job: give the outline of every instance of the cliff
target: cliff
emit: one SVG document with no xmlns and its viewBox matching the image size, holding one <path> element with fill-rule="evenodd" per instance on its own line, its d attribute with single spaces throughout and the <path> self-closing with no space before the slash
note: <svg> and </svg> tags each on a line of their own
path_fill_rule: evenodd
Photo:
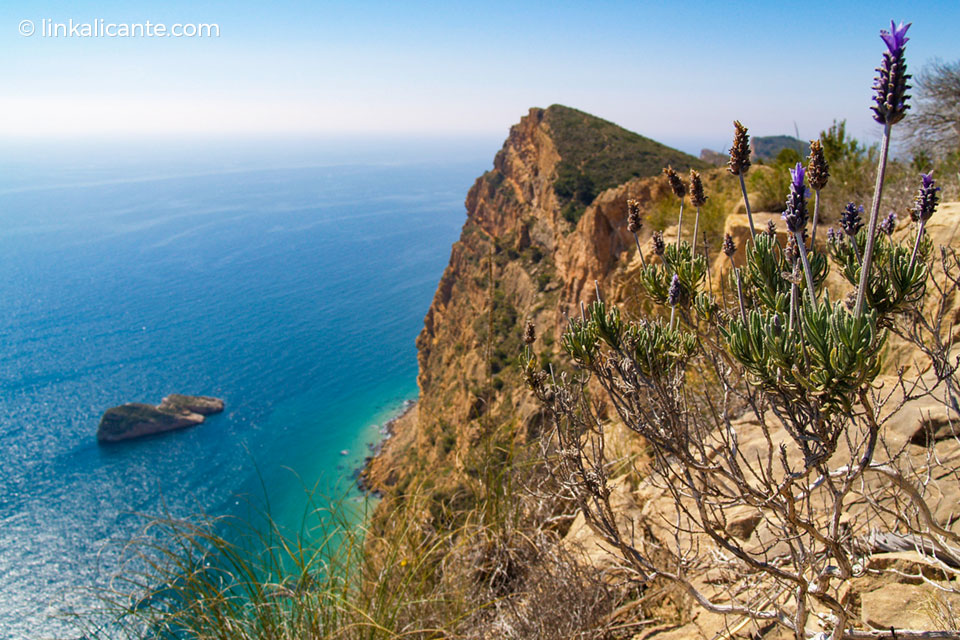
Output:
<svg viewBox="0 0 960 640">
<path fill-rule="evenodd" d="M 625 230 L 626 201 L 633 197 L 651 206 L 668 194 L 658 175 L 668 163 L 680 171 L 704 166 L 700 160 L 598 118 L 564 106 L 555 105 L 546 109 L 534 108 L 512 128 L 491 169 L 478 178 L 466 197 L 467 217 L 417 339 L 420 399 L 416 408 L 366 472 L 368 484 L 382 492 L 405 486 L 414 470 L 423 466 L 450 470 L 439 483 L 454 485 L 482 435 L 496 426 L 523 440 L 537 435 L 538 409 L 519 379 L 517 360 L 522 350 L 521 333 L 527 319 L 536 323 L 540 337 L 535 347 L 545 354 L 555 353 L 566 314 L 578 312 L 580 302 L 592 300 L 595 279 L 603 290 L 614 287 L 619 266 L 635 239 Z"/>
</svg>

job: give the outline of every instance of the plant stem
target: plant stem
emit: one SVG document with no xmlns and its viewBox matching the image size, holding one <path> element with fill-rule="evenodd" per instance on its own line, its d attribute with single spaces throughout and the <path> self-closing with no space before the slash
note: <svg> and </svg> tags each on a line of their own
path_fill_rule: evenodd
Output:
<svg viewBox="0 0 960 640">
<path fill-rule="evenodd" d="M 812 222 L 811 243 L 811 251 L 814 247 L 817 233 L 820 207 L 820 189 L 815 189 L 815 200 L 814 213 Z"/>
<path fill-rule="evenodd" d="M 677 232 L 676 246 L 679 250 L 682 233 L 682 218 L 684 206 L 684 199 L 682 196 L 680 199 L 680 211 L 678 219 Z"/>
<path fill-rule="evenodd" d="M 795 282 L 791 284 L 791 289 L 789 305 L 790 304 L 788 320 L 788 331 L 791 332 L 793 331 L 795 311 L 796 301 L 796 293 L 798 288 Z M 794 269 L 794 274 L 796 274 L 796 269 Z"/>
<path fill-rule="evenodd" d="M 738 299 L 742 320 L 746 325 L 747 319 L 743 300 L 740 273 L 738 268 L 734 267 L 734 271 L 736 278 Z M 732 257 L 731 259 L 731 265 L 732 263 Z"/>
<path fill-rule="evenodd" d="M 670 327 L 671 331 L 674 327 L 674 323 L 676 310 L 676 306 L 674 304 L 671 308 Z"/>
<path fill-rule="evenodd" d="M 699 205 L 696 209 L 695 225 L 693 237 L 693 248 L 692 252 L 691 265 L 693 262 L 693 258 L 695 258 L 699 223 L 700 211 Z"/>
<path fill-rule="evenodd" d="M 925 225 L 925 221 L 921 217 L 919 224 L 917 236 L 911 257 L 909 266 L 909 270 L 912 271 L 918 254 L 919 245 L 924 232 Z"/>
<path fill-rule="evenodd" d="M 799 261 L 795 261 L 793 264 L 791 274 L 791 286 L 790 291 L 788 328 L 792 332 L 794 325 L 795 312 L 796 308 L 797 294 L 799 288 L 796 281 L 801 267 Z"/>
<path fill-rule="evenodd" d="M 722 303 L 722 307 L 725 314 L 727 313 L 726 297 L 725 286 L 725 278 L 722 271 L 722 266 L 718 277 L 720 288 L 720 298 Z"/>
<path fill-rule="evenodd" d="M 857 240 L 856 235 L 852 236 L 848 236 L 853 247 L 854 251 L 859 263 L 862 265 L 862 256 L 861 256 Z"/>
<path fill-rule="evenodd" d="M 814 307 L 816 307 L 816 295 L 812 273 L 806 254 L 806 248 L 801 233 L 795 231 L 795 237 L 797 242 L 799 257 L 800 257 L 804 272 L 811 301 Z"/>
<path fill-rule="evenodd" d="M 703 244 L 704 248 L 704 255 L 706 263 L 707 278 L 709 290 L 711 297 L 713 294 L 712 285 L 712 281 L 708 251 L 706 232 L 704 234 L 704 240 Z"/>
<path fill-rule="evenodd" d="M 755 233 L 752 215 L 744 179 L 743 173 L 739 173 L 739 180 L 743 199 L 748 217 L 748 219 L 751 235 L 751 241 L 755 241 Z"/>
<path fill-rule="evenodd" d="M 873 255 L 877 222 L 886 168 L 892 124 L 887 123 L 885 126 L 882 140 L 873 200 L 867 234 L 867 241 L 864 253 L 860 281 L 857 292 L 857 297 L 853 315 L 858 318 L 862 315 L 866 292 L 869 282 L 869 276 Z"/>
<path fill-rule="evenodd" d="M 647 267 L 645 261 L 639 240 L 638 235 L 635 233 L 633 233 L 638 251 L 638 254 L 640 258 L 641 264 L 643 267 Z"/>
</svg>

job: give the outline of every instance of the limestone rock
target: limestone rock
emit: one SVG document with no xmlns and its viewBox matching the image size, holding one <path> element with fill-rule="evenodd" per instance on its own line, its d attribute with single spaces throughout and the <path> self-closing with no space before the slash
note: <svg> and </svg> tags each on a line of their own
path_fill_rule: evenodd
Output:
<svg viewBox="0 0 960 640">
<path fill-rule="evenodd" d="M 159 411 L 182 413 L 193 413 L 205 416 L 218 413 L 224 411 L 224 403 L 222 399 L 206 396 L 191 396 L 179 394 L 173 394 L 164 397 L 161 403 L 157 408 Z"/>
<path fill-rule="evenodd" d="M 155 406 L 142 403 L 129 403 L 108 409 L 102 417 L 97 430 L 97 438 L 99 442 L 117 442 L 194 426 L 204 422 L 204 416 L 223 411 L 224 405 L 222 400 L 210 397 L 173 394 L 163 399 L 161 405 Z"/>
<path fill-rule="evenodd" d="M 934 588 L 929 586 L 894 583 L 861 595 L 862 613 L 862 622 L 877 629 L 913 629 L 926 630 L 931 629 L 938 598 Z M 941 607 L 948 603 L 956 611 L 960 601 L 960 596 L 954 594 L 940 595 Z"/>
</svg>

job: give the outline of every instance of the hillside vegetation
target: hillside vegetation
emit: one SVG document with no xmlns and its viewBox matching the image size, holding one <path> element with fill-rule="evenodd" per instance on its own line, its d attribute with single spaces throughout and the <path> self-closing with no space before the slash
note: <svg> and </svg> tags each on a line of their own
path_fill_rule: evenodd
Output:
<svg viewBox="0 0 960 640">
<path fill-rule="evenodd" d="M 544 110 L 543 119 L 549 128 L 561 159 L 557 167 L 557 177 L 554 188 L 562 203 L 564 217 L 575 223 L 586 208 L 601 191 L 621 184 L 632 178 L 658 175 L 666 165 L 671 165 L 679 171 L 705 168 L 706 164 L 695 157 L 628 130 L 608 121 L 572 108 L 555 104 Z"/>
</svg>

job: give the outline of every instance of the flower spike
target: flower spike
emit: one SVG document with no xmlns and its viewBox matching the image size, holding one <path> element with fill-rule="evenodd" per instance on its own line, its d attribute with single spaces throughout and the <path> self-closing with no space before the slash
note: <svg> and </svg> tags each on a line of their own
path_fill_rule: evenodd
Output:
<svg viewBox="0 0 960 640">
<path fill-rule="evenodd" d="M 879 230 L 889 237 L 892 235 L 896 228 L 897 216 L 894 211 L 890 211 L 886 217 L 879 224 Z"/>
<path fill-rule="evenodd" d="M 679 276 L 675 273 L 672 277 L 670 286 L 668 292 L 668 301 L 671 306 L 675 306 L 679 302 L 681 291 Z"/>
<path fill-rule="evenodd" d="M 735 131 L 733 144 L 730 150 L 730 158 L 728 164 L 728 169 L 731 174 L 736 175 L 740 175 L 747 172 L 751 164 L 748 129 L 738 121 L 734 121 Z"/>
<path fill-rule="evenodd" d="M 655 231 L 653 234 L 653 241 L 654 253 L 659 256 L 663 256 L 665 252 L 665 243 L 663 237 L 662 231 Z"/>
<path fill-rule="evenodd" d="M 707 197 L 704 192 L 703 184 L 700 173 L 695 170 L 690 170 L 690 195 L 692 204 L 697 207 L 701 207 L 705 204 Z"/>
<path fill-rule="evenodd" d="M 790 169 L 791 179 L 790 191 L 786 203 L 786 208 L 782 216 L 790 232 L 799 233 L 806 227 L 807 221 L 806 188 L 804 184 L 805 171 L 802 164 L 798 162 L 795 167 Z"/>
<path fill-rule="evenodd" d="M 668 166 L 663 169 L 663 173 L 667 178 L 669 184 L 673 192 L 679 198 L 683 198 L 686 194 L 687 188 L 677 173 L 671 166 Z"/>
<path fill-rule="evenodd" d="M 524 342 L 529 345 L 535 342 L 536 336 L 535 324 L 531 321 L 527 321 L 524 333 Z"/>
<path fill-rule="evenodd" d="M 642 225 L 639 200 L 631 199 L 627 201 L 628 214 L 627 219 L 627 227 L 629 232 L 635 234 L 639 232 L 642 227 Z"/>
<path fill-rule="evenodd" d="M 807 170 L 809 183 L 812 189 L 816 190 L 822 190 L 827 184 L 829 177 L 829 166 L 826 160 L 821 142 L 817 139 L 810 142 L 810 154 L 808 158 Z"/>
<path fill-rule="evenodd" d="M 731 234 L 727 233 L 724 238 L 722 245 L 722 250 L 724 254 L 728 257 L 732 257 L 736 251 L 736 247 L 733 238 Z"/>
<path fill-rule="evenodd" d="M 840 225 L 846 235 L 853 237 L 863 226 L 861 215 L 865 209 L 861 204 L 858 208 L 852 201 L 846 205 L 844 210 L 841 214 Z"/>
<path fill-rule="evenodd" d="M 750 204 L 744 180 L 744 176 L 751 164 L 750 155 L 751 155 L 748 131 L 739 121 L 734 121 L 735 133 L 728 164 L 728 169 L 731 174 L 738 176 L 745 208 L 747 213 L 751 236 L 751 239 L 755 239 L 755 232 Z"/>
<path fill-rule="evenodd" d="M 906 82 L 911 76 L 906 73 L 906 64 L 904 56 L 905 44 L 909 39 L 905 35 L 911 24 L 896 26 L 891 20 L 891 31 L 881 30 L 881 37 L 889 49 L 883 53 L 883 59 L 873 86 L 875 93 L 874 119 L 881 124 L 894 124 L 902 120 L 909 106 L 907 102 L 909 95 L 905 92 L 911 87 Z"/>
<path fill-rule="evenodd" d="M 936 194 L 942 189 L 936 186 L 931 172 L 927 174 L 921 174 L 921 186 L 915 197 L 913 210 L 911 212 L 911 219 L 916 222 L 921 220 L 925 222 L 930 219 L 939 203 L 939 196 Z"/>
</svg>

